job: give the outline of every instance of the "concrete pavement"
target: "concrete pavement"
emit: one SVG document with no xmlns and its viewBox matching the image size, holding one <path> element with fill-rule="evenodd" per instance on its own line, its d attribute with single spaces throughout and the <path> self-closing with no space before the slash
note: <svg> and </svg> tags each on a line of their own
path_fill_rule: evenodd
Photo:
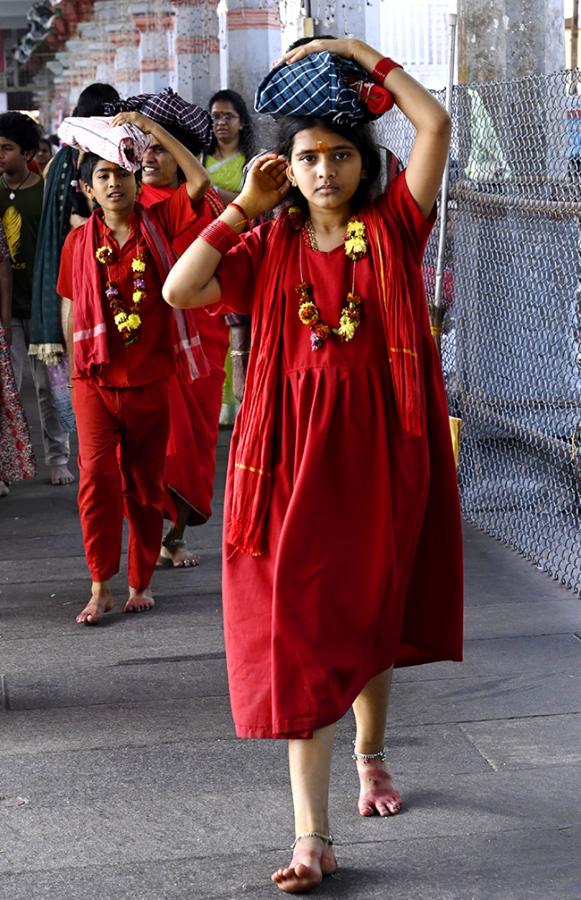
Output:
<svg viewBox="0 0 581 900">
<path fill-rule="evenodd" d="M 279 896 L 268 874 L 288 859 L 293 825 L 283 742 L 236 741 L 229 714 L 220 610 L 220 531 L 227 434 L 221 433 L 215 512 L 210 524 L 189 533 L 203 560 L 199 569 L 156 575 L 157 607 L 150 613 L 128 617 L 114 612 L 100 628 L 77 627 L 74 618 L 88 592 L 73 488 L 50 488 L 43 467 L 35 482 L 16 485 L 0 509 L 0 900 L 134 900 L 264 898 Z M 580 600 L 498 543 L 468 527 L 466 531 L 467 612 L 465 662 L 399 670 L 396 675 L 388 740 L 390 767 L 403 794 L 404 811 L 392 820 L 362 819 L 355 813 L 356 775 L 350 756 L 351 715 L 340 722 L 334 762 L 331 811 L 340 868 L 314 896 L 358 900 L 562 900 L 581 897 L 581 767 Z M 123 599 L 123 579 L 117 579 L 117 597 Z"/>
</svg>

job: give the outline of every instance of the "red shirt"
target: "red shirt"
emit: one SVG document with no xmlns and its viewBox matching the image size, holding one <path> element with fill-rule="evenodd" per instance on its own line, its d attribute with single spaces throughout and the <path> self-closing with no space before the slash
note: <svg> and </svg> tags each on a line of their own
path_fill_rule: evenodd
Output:
<svg viewBox="0 0 581 900">
<path fill-rule="evenodd" d="M 209 192 L 215 190 L 210 187 L 204 196 L 204 200 L 199 203 L 197 207 L 198 216 L 196 220 L 187 223 L 183 231 L 176 231 L 173 240 L 173 247 L 178 257 L 182 255 L 199 234 L 204 227 L 216 218 L 218 213 L 213 210 L 206 198 Z M 140 195 L 140 202 L 143 207 L 150 209 L 174 194 L 178 188 L 170 187 L 157 187 L 143 183 Z"/>
<path fill-rule="evenodd" d="M 114 259 L 108 266 L 98 265 L 100 276 L 110 361 L 101 371 L 96 379 L 98 384 L 111 387 L 128 387 L 144 385 L 169 376 L 175 371 L 175 360 L 172 335 L 172 310 L 163 300 L 161 293 L 163 274 L 157 271 L 155 260 L 149 252 L 140 228 L 140 204 L 136 203 L 135 211 L 129 215 L 130 232 L 128 238 L 121 249 L 104 221 L 102 210 L 97 211 L 98 246 L 106 244 L 114 249 Z M 117 286 L 124 308 L 129 309 L 133 287 L 132 259 L 139 254 L 146 260 L 146 269 L 143 275 L 146 286 L 146 298 L 139 309 L 142 322 L 137 340 L 126 347 L 114 322 L 113 313 L 105 296 L 106 281 L 110 280 Z M 170 241 L 196 221 L 203 208 L 203 203 L 193 209 L 184 185 L 165 201 L 148 211 L 158 228 Z M 73 272 L 74 251 L 83 229 L 92 226 L 92 221 L 68 234 L 63 247 L 56 293 L 75 301 L 82 272 Z"/>
</svg>

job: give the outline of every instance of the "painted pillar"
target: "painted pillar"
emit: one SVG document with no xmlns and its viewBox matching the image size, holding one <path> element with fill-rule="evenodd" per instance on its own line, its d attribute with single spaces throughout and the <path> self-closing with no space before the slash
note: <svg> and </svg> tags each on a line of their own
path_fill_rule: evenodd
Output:
<svg viewBox="0 0 581 900">
<path fill-rule="evenodd" d="M 220 60 L 218 31 L 219 27 L 217 8 L 218 0 L 170 0 L 174 15 L 174 26 L 171 44 L 171 53 L 176 63 L 172 72 L 171 87 L 186 100 L 205 106 L 212 93 L 220 88 Z"/>
<path fill-rule="evenodd" d="M 140 35 L 138 30 L 124 29 L 117 24 L 108 27 L 108 38 L 114 52 L 114 59 L 112 71 L 106 81 L 112 83 L 122 97 L 129 97 L 140 93 L 141 85 L 141 75 L 139 57 Z"/>
<path fill-rule="evenodd" d="M 140 35 L 139 54 L 140 82 L 140 89 L 142 93 L 156 93 L 169 86 L 173 78 L 174 58 L 170 55 L 169 50 L 173 35 L 173 15 L 165 10 L 161 11 L 149 2 L 141 4 L 134 4 L 132 8 L 133 16 L 133 23 Z"/>
<path fill-rule="evenodd" d="M 228 0 L 227 25 L 228 53 L 228 87 L 237 91 L 242 95 L 250 109 L 253 109 L 254 95 L 258 83 L 270 69 L 273 61 L 281 54 L 281 26 L 278 3 L 273 0 Z"/>
</svg>

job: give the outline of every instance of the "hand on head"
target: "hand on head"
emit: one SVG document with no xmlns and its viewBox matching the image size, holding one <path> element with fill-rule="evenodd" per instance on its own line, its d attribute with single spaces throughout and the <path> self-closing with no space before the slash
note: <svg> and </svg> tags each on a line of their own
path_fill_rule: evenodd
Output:
<svg viewBox="0 0 581 900">
<path fill-rule="evenodd" d="M 290 49 L 272 64 L 275 66 L 285 63 L 290 64 L 297 62 L 302 59 L 311 54 L 327 51 L 336 55 L 349 59 L 353 58 L 353 52 L 350 39 L 315 39 Z"/>
<path fill-rule="evenodd" d="M 126 112 L 121 112 L 115 115 L 109 123 L 110 127 L 116 127 L 125 124 L 130 124 L 134 125 L 141 130 L 144 134 L 148 134 L 152 133 L 153 120 L 142 113 L 137 111 L 130 111 Z"/>
<path fill-rule="evenodd" d="M 258 156 L 250 168 L 241 194 L 238 199 L 250 218 L 263 213 L 275 207 L 286 195 L 290 186 L 287 176 L 288 162 L 285 157 L 272 152 Z"/>
</svg>

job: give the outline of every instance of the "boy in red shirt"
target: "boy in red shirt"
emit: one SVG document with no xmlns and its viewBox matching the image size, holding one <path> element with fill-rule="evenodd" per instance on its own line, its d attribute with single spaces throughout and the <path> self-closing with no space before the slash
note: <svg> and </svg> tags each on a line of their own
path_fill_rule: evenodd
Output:
<svg viewBox="0 0 581 900">
<path fill-rule="evenodd" d="M 67 337 L 74 385 L 73 397 L 79 441 L 79 508 L 86 558 L 92 581 L 91 599 L 76 619 L 78 623 L 95 624 L 114 606 L 109 581 L 119 568 L 124 510 L 129 520 L 128 572 L 129 596 L 123 612 L 141 612 L 154 606 L 150 583 L 159 552 L 163 525 L 163 474 L 169 425 L 168 382 L 180 359 L 191 378 L 208 373 L 207 364 L 197 337 L 189 335 L 184 317 L 176 319 L 162 298 L 161 287 L 173 261 L 170 241 L 195 220 L 214 218 L 203 197 L 209 184 L 207 174 L 192 154 L 157 123 L 138 112 L 119 113 L 111 124 L 133 123 L 173 154 L 186 177 L 186 183 L 166 201 L 147 211 L 137 202 L 138 186 L 134 174 L 89 152 L 81 163 L 80 176 L 89 197 L 100 205 L 85 225 L 70 233 L 63 247 L 57 293 L 73 302 Z"/>
</svg>

